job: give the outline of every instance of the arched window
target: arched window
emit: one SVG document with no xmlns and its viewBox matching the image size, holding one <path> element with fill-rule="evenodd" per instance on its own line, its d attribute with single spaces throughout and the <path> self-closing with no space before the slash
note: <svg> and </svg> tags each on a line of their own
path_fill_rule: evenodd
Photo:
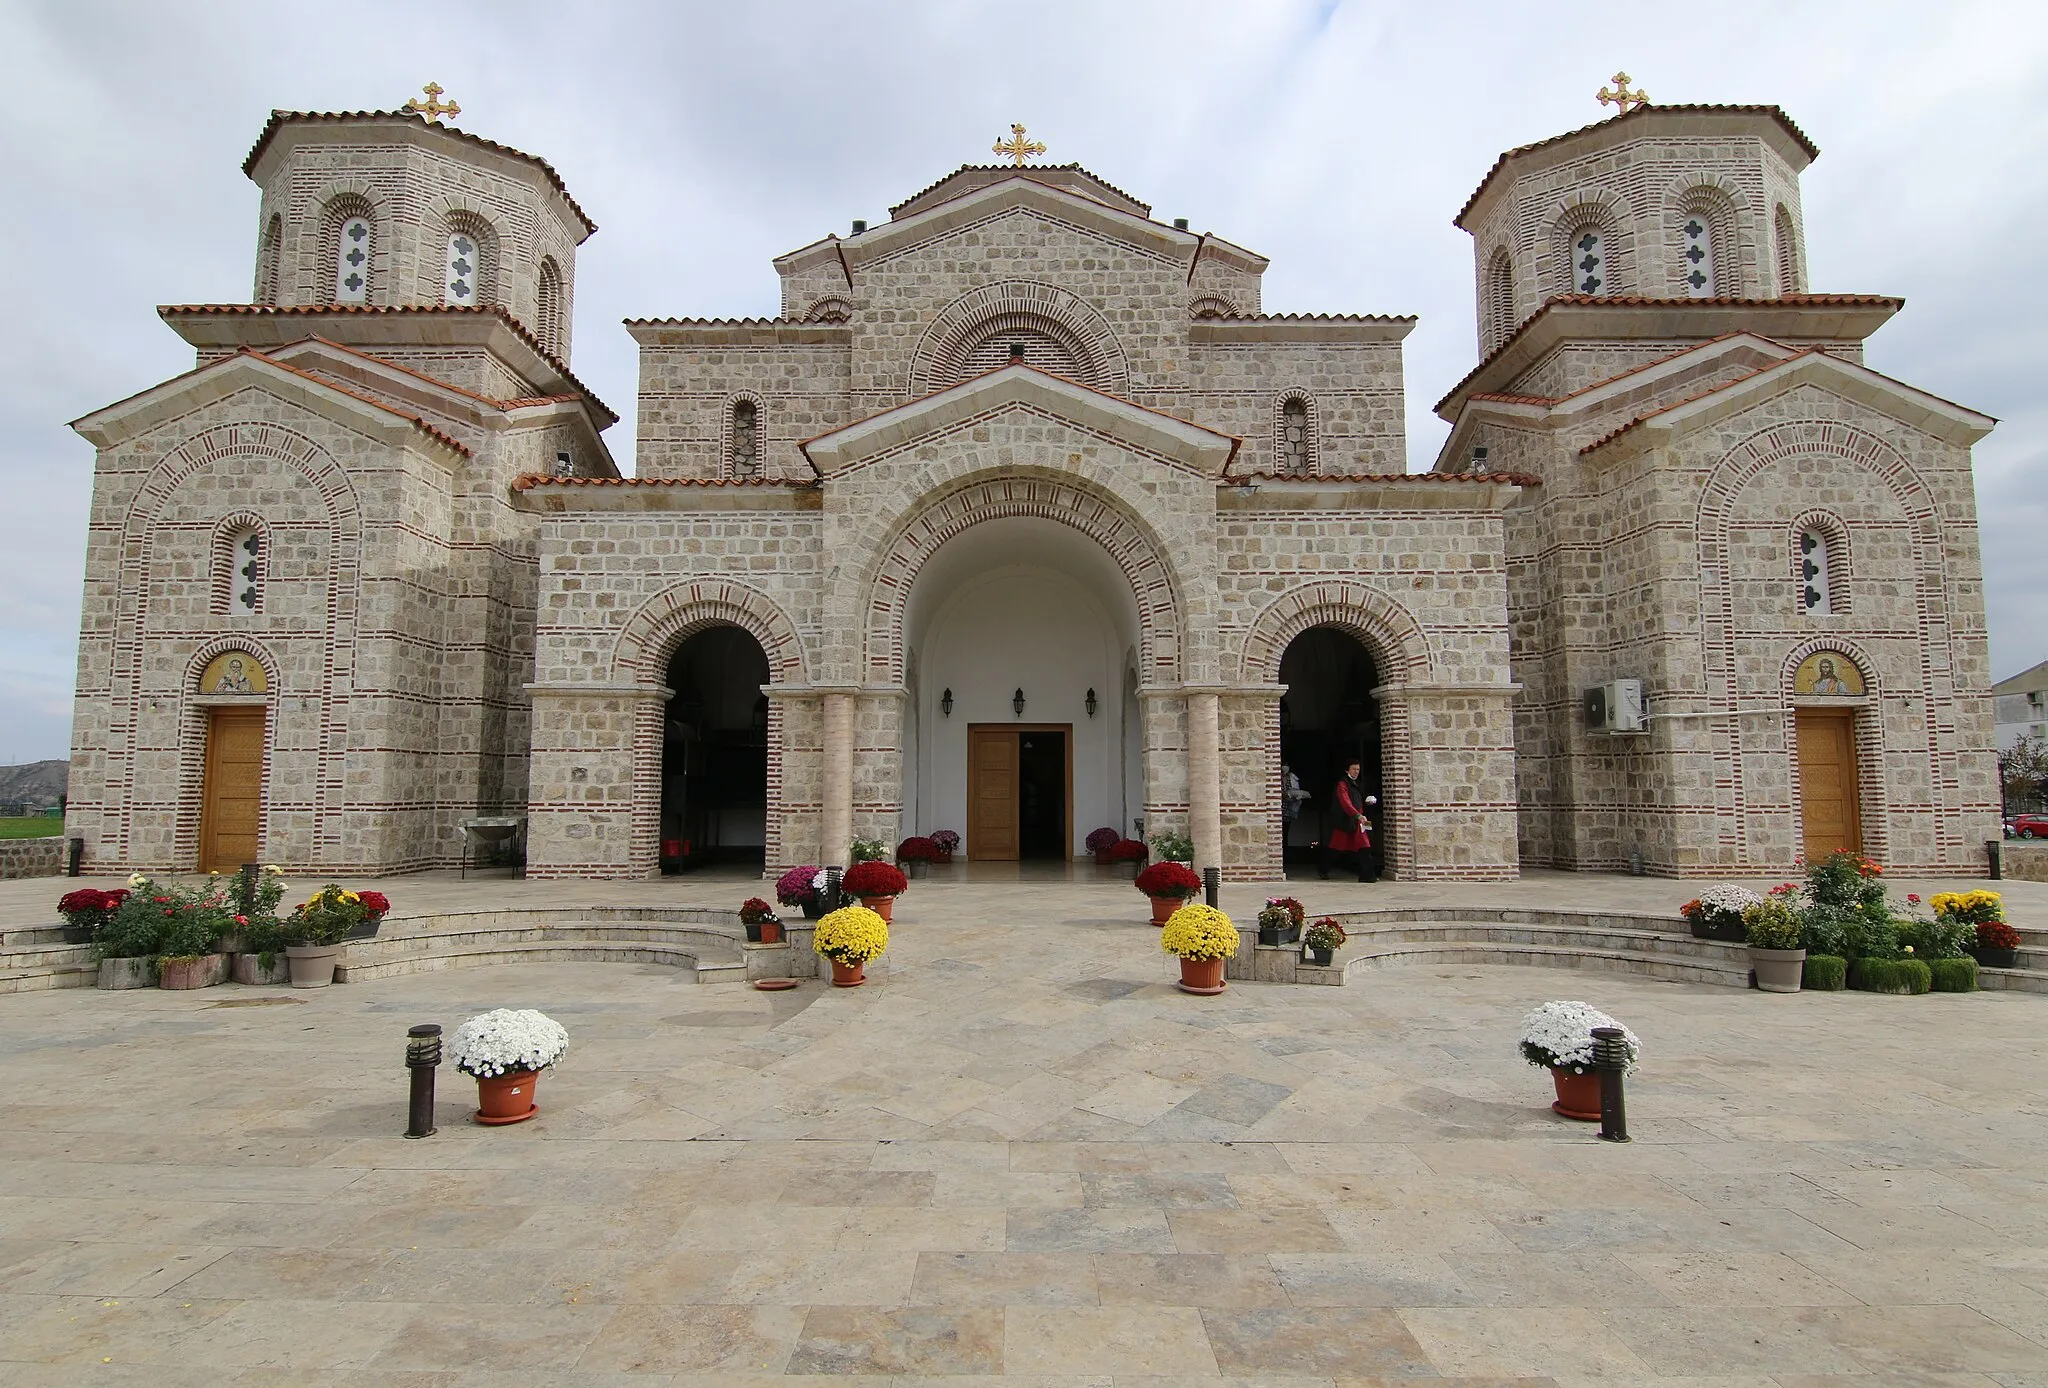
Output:
<svg viewBox="0 0 2048 1388">
<path fill-rule="evenodd" d="M 1496 250 L 1489 264 L 1485 279 L 1483 312 L 1486 329 L 1485 349 L 1490 350 L 1506 339 L 1516 328 L 1512 261 L 1506 248 Z"/>
<path fill-rule="evenodd" d="M 1696 208 L 1683 214 L 1679 229 L 1681 240 L 1681 278 L 1687 296 L 1693 298 L 1712 298 L 1718 294 L 1715 235 L 1712 216 L 1705 210 Z"/>
<path fill-rule="evenodd" d="M 331 270 L 332 303 L 365 303 L 370 302 L 375 263 L 374 231 L 370 206 L 361 197 L 349 196 L 331 204 L 323 221 L 323 260 Z"/>
<path fill-rule="evenodd" d="M 730 469 L 734 478 L 759 475 L 761 460 L 761 431 L 760 408 L 754 400 L 741 399 L 732 406 L 729 448 Z"/>
<path fill-rule="evenodd" d="M 853 312 L 852 303 L 840 296 L 826 296 L 813 303 L 804 316 L 806 322 L 839 324 L 849 322 Z"/>
<path fill-rule="evenodd" d="M 221 533 L 215 562 L 216 574 L 216 592 L 224 597 L 218 608 L 231 616 L 254 616 L 260 611 L 264 576 L 262 535 L 258 527 L 250 523 L 239 523 Z"/>
<path fill-rule="evenodd" d="M 1570 281 L 1572 292 L 1588 295 L 1602 295 L 1609 292 L 1610 272 L 1607 232 L 1596 222 L 1581 225 L 1571 236 L 1569 244 L 1570 266 Z"/>
<path fill-rule="evenodd" d="M 537 298 L 537 333 L 544 348 L 559 357 L 562 353 L 564 335 L 563 286 L 560 269 L 553 257 L 543 257 L 539 268 Z"/>
<path fill-rule="evenodd" d="M 282 232 L 281 214 L 273 214 L 266 223 L 260 239 L 254 300 L 257 304 L 274 305 L 278 298 Z"/>
<path fill-rule="evenodd" d="M 473 307 L 495 302 L 495 235 L 489 225 L 473 215 L 461 213 L 449 218 L 449 230 L 445 242 L 444 275 L 444 303 L 450 306 Z"/>
<path fill-rule="evenodd" d="M 1309 397 L 1303 392 L 1289 392 L 1280 400 L 1276 449 L 1276 469 L 1282 476 L 1310 476 L 1316 471 L 1314 426 L 1311 414 Z"/>
<path fill-rule="evenodd" d="M 1816 521 L 1802 524 L 1797 531 L 1797 611 L 1806 616 L 1838 615 L 1847 612 L 1846 569 L 1843 535 L 1832 524 Z"/>
<path fill-rule="evenodd" d="M 1190 317 L 1195 321 L 1207 321 L 1231 319 L 1239 316 L 1238 311 L 1230 302 L 1219 296 L 1210 295 L 1196 298 L 1190 305 Z"/>
<path fill-rule="evenodd" d="M 1774 220 L 1774 237 L 1776 245 L 1777 272 L 1780 296 L 1787 296 L 1799 293 L 1799 267 L 1794 224 L 1788 209 L 1780 204 L 1776 210 Z"/>
</svg>

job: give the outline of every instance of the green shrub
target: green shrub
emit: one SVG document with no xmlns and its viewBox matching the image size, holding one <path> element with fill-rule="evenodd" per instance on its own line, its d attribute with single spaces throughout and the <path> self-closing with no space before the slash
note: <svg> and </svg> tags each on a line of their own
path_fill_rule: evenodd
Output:
<svg viewBox="0 0 2048 1388">
<path fill-rule="evenodd" d="M 1860 934 L 1861 915 L 1852 909 L 1840 907 L 1813 905 L 1801 912 L 1802 944 L 1811 954 L 1849 958 L 1852 933 Z"/>
<path fill-rule="evenodd" d="M 1902 995 L 1915 995 L 1928 992 L 1932 985 L 1932 972 L 1927 964 L 1917 960 L 1865 957 L 1855 961 L 1850 970 L 1849 978 L 1851 986 L 1859 990 Z"/>
<path fill-rule="evenodd" d="M 1801 925 L 1788 902 L 1782 897 L 1774 895 L 1744 908 L 1741 914 L 1747 941 L 1752 947 L 1770 950 L 1795 950 L 1803 947 Z"/>
<path fill-rule="evenodd" d="M 1967 955 L 1967 947 L 1975 944 L 1976 930 L 1973 923 L 1951 915 L 1928 920 L 1906 918 L 1897 922 L 1898 936 L 1903 943 L 1910 946 L 1915 957 L 1926 961 L 1962 959 Z"/>
<path fill-rule="evenodd" d="M 1881 867 L 1872 860 L 1842 850 L 1807 866 L 1806 896 L 1815 906 L 1883 909 L 1886 893 Z"/>
<path fill-rule="evenodd" d="M 1976 991 L 1978 987 L 1978 966 L 1976 960 L 1967 957 L 1937 959 L 1929 965 L 1933 991 L 1958 993 Z"/>
<path fill-rule="evenodd" d="M 1899 938 L 1896 925 L 1887 914 L 1879 913 L 1850 912 L 1844 919 L 1846 956 L 1852 958 L 1901 959 L 1904 954 L 1903 942 Z"/>
<path fill-rule="evenodd" d="M 210 879 L 203 888 L 172 887 L 139 875 L 131 879 L 130 895 L 116 908 L 97 935 L 93 946 L 99 958 L 182 957 L 209 954 L 230 920 L 218 882 Z"/>
<path fill-rule="evenodd" d="M 1848 965 L 1848 961 L 1841 956 L 1810 953 L 1804 963 L 1802 977 L 1802 987 L 1809 990 L 1822 991 L 1839 991 L 1845 988 Z"/>
</svg>

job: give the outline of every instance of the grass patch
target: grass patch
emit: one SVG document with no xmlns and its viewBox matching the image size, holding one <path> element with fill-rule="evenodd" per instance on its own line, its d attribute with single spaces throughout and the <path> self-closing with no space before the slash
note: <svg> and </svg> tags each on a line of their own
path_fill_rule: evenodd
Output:
<svg viewBox="0 0 2048 1388">
<path fill-rule="evenodd" d="M 29 816 L 25 817 L 0 817 L 0 839 L 25 839 L 62 836 L 64 825 L 64 818 L 56 816 Z"/>
<path fill-rule="evenodd" d="M 1855 961 L 1849 976 L 1851 986 L 1860 990 L 1902 995 L 1915 995 L 1927 993 L 1932 985 L 1932 972 L 1926 963 L 1918 960 L 1865 957 Z"/>
<path fill-rule="evenodd" d="M 1819 991 L 1839 991 L 1845 989 L 1848 965 L 1846 959 L 1833 955 L 1820 954 L 1808 956 L 1804 963 L 1802 975 L 1802 988 Z"/>
<path fill-rule="evenodd" d="M 1978 965 L 1976 960 L 1971 958 L 1954 958 L 1931 961 L 1932 991 L 1960 993 L 1978 990 Z"/>
</svg>

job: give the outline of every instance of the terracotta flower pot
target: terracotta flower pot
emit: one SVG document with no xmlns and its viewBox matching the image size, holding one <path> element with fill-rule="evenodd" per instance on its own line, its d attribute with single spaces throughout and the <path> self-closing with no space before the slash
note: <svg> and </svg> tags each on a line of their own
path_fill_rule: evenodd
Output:
<svg viewBox="0 0 2048 1388">
<path fill-rule="evenodd" d="M 864 896 L 860 899 L 862 905 L 880 915 L 885 922 L 893 923 L 893 904 L 896 898 L 893 894 L 888 896 Z"/>
<path fill-rule="evenodd" d="M 1553 1066 L 1551 1070 L 1557 1097 L 1551 1108 L 1561 1116 L 1580 1121 L 1600 1121 L 1600 1084 L 1597 1072 L 1575 1073 L 1565 1068 Z"/>
<path fill-rule="evenodd" d="M 313 988 L 331 985 L 342 954 L 341 945 L 324 946 L 288 946 L 285 952 L 289 967 L 291 986 L 295 988 Z"/>
<path fill-rule="evenodd" d="M 948 865 L 953 861 L 954 855 L 951 851 L 940 850 L 933 861 L 936 865 Z"/>
<path fill-rule="evenodd" d="M 161 960 L 159 971 L 159 987 L 168 990 L 187 990 L 215 986 L 225 981 L 227 974 L 227 955 L 218 953 L 194 957 Z"/>
<path fill-rule="evenodd" d="M 1797 993 L 1800 989 L 1806 952 L 1803 948 L 1794 950 L 1773 950 L 1750 946 L 1750 961 L 1760 990 L 1778 993 Z"/>
<path fill-rule="evenodd" d="M 779 943 L 783 941 L 783 924 L 779 921 L 764 921 L 757 924 L 758 942 L 770 944 Z"/>
<path fill-rule="evenodd" d="M 537 1105 L 534 1101 L 539 1071 L 521 1069 L 490 1077 L 478 1076 L 479 1108 L 473 1120 L 482 1125 L 503 1125 L 523 1121 L 537 1115 Z"/>
<path fill-rule="evenodd" d="M 1156 926 L 1163 926 L 1175 911 L 1184 904 L 1184 898 L 1155 896 L 1150 898 L 1152 910 L 1152 923 Z"/>
<path fill-rule="evenodd" d="M 1180 962 L 1182 976 L 1178 986 L 1183 991 L 1199 995 L 1215 995 L 1224 991 L 1226 984 L 1224 979 L 1225 959 L 1220 957 L 1212 959 L 1191 959 L 1183 957 Z"/>
<path fill-rule="evenodd" d="M 833 973 L 832 982 L 834 987 L 853 987 L 862 986 L 866 981 L 864 970 L 864 961 L 844 962 L 835 958 L 831 960 Z"/>
</svg>

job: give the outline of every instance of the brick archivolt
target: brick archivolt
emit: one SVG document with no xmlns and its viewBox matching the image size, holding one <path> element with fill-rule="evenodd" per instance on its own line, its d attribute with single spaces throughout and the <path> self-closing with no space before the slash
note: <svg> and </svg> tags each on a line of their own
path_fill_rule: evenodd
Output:
<svg viewBox="0 0 2048 1388">
<path fill-rule="evenodd" d="M 702 578 L 677 583 L 656 594 L 635 611 L 619 634 L 613 653 L 611 677 L 620 682 L 636 680 L 647 687 L 663 685 L 669 660 L 685 640 L 712 625 L 731 625 L 746 631 L 758 641 L 767 657 L 773 683 L 804 683 L 805 657 L 796 627 L 779 605 L 757 590 L 730 580 Z"/>
<path fill-rule="evenodd" d="M 1351 633 L 1365 645 L 1384 684 L 1431 680 L 1434 666 L 1427 636 L 1414 616 L 1397 600 L 1375 588 L 1353 581 L 1327 580 L 1308 584 L 1290 591 L 1263 609 L 1245 635 L 1241 676 L 1247 684 L 1268 684 L 1278 681 L 1281 658 L 1289 644 L 1302 633 L 1317 626 L 1333 626 Z"/>
<path fill-rule="evenodd" d="M 1146 681 L 1177 682 L 1182 678 L 1181 604 L 1176 579 L 1151 528 L 1107 493 L 1072 477 L 1022 475 L 1010 469 L 1004 475 L 971 477 L 926 499 L 895 526 L 865 587 L 867 620 L 865 667 L 869 681 L 897 684 L 904 680 L 904 615 L 921 566 L 947 541 L 980 522 L 1011 517 L 1037 517 L 1065 524 L 1100 543 L 1130 582 L 1138 612 L 1141 670 Z"/>
<path fill-rule="evenodd" d="M 1129 371 L 1125 355 L 1106 317 L 1077 295 L 1058 286 L 1034 281 L 1010 280 L 980 287 L 965 294 L 938 312 L 915 349 L 907 388 L 910 399 L 917 399 L 957 383 L 971 354 L 991 333 L 1006 327 L 1029 327 L 1059 340 L 1072 353 L 1080 383 L 1121 397 L 1130 394 Z"/>
</svg>

